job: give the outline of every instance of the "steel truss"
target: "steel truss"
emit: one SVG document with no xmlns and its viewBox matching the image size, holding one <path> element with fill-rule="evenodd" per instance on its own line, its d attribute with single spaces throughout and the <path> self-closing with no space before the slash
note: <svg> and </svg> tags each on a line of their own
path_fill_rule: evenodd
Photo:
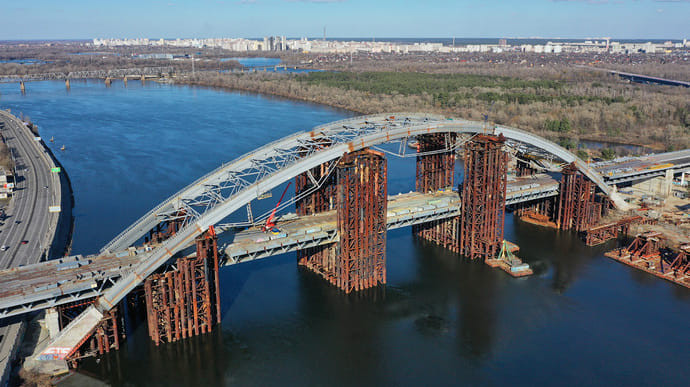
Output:
<svg viewBox="0 0 690 387">
<path fill-rule="evenodd" d="M 110 78 L 123 78 L 127 76 L 137 76 L 169 74 L 175 71 L 173 67 L 142 67 L 140 68 L 117 69 L 107 70 L 90 70 L 70 72 L 58 72 L 18 75 L 0 75 L 0 83 L 27 81 L 58 80 L 75 79 Z"/>
<path fill-rule="evenodd" d="M 103 247 L 101 253 L 122 251 L 134 245 L 158 224 L 184 211 L 185 217 L 178 232 L 151 251 L 144 260 L 139 263 L 112 286 L 104 291 L 94 305 L 84 312 L 84 316 L 97 316 L 112 308 L 145 279 L 171 260 L 174 255 L 191 244 L 196 236 L 204 232 L 209 226 L 217 224 L 258 196 L 313 168 L 342 156 L 347 153 L 393 141 L 425 134 L 450 132 L 468 134 L 486 133 L 486 128 L 482 123 L 456 119 L 435 115 L 411 113 L 399 113 L 397 119 L 394 115 L 382 114 L 352 118 L 319 126 L 310 131 L 298 133 L 273 142 L 242 156 L 230 163 L 223 165 L 179 191 L 150 211 Z M 547 140 L 518 129 L 504 126 L 496 126 L 490 132 L 496 135 L 500 133 L 513 140 L 531 145 L 552 154 L 566 162 L 573 162 L 608 195 L 611 191 L 600 176 L 570 152 Z M 67 327 L 67 332 L 57 339 L 65 341 L 71 331 L 82 331 L 93 323 L 93 318 L 86 318 L 77 325 Z M 329 144 L 325 149 L 322 144 Z"/>
</svg>

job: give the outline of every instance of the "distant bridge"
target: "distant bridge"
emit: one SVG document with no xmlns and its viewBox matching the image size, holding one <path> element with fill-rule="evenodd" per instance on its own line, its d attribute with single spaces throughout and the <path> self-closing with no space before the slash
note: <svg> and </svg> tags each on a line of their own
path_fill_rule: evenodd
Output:
<svg viewBox="0 0 690 387">
<path fill-rule="evenodd" d="M 636 83 L 653 84 L 666 85 L 673 86 L 690 87 L 690 82 L 675 80 L 664 78 L 632 73 L 624 72 L 614 70 L 582 65 L 576 65 L 575 67 L 591 70 L 606 72 L 613 75 L 616 75 L 620 77 Z"/>
<path fill-rule="evenodd" d="M 142 67 L 122 69 L 102 70 L 91 70 L 68 72 L 56 72 L 18 75 L 0 75 L 0 83 L 8 83 L 53 80 L 88 79 L 124 78 L 129 77 L 154 76 L 158 77 L 162 74 L 169 74 L 175 71 L 171 65 L 164 67 Z"/>
</svg>

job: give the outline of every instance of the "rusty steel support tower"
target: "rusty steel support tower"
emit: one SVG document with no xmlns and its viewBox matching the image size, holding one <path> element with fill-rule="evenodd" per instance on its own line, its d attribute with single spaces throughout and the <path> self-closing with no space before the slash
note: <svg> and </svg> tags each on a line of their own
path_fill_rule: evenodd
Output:
<svg viewBox="0 0 690 387">
<path fill-rule="evenodd" d="M 386 223 L 387 207 L 387 165 L 382 153 L 366 149 L 346 154 L 337 164 L 335 172 L 321 187 L 304 198 L 297 201 L 297 213 L 302 216 L 337 209 L 337 223 L 340 241 L 332 244 L 305 249 L 298 252 L 298 264 L 320 275 L 330 283 L 347 293 L 373 287 L 386 282 L 385 265 Z M 318 167 L 311 171 L 311 177 L 300 175 L 296 181 L 298 195 L 310 188 L 310 182 L 324 177 L 325 170 Z"/>
<path fill-rule="evenodd" d="M 497 136 L 489 135 L 479 135 L 465 144 L 465 173 L 462 185 L 460 227 L 460 253 L 472 259 L 480 258 L 485 260 L 496 257 L 500 251 L 503 241 L 506 197 L 507 165 L 508 154 L 503 150 L 505 139 L 502 135 Z"/>
<path fill-rule="evenodd" d="M 366 149 L 361 151 L 345 154 L 337 168 L 338 188 L 337 200 L 338 208 L 338 228 L 340 239 L 336 264 L 335 285 L 346 293 L 362 290 L 386 283 L 386 264 L 387 200 L 387 162 L 382 153 Z"/>
<path fill-rule="evenodd" d="M 417 137 L 418 143 L 417 152 L 422 154 L 416 157 L 416 191 L 423 193 L 433 192 L 443 189 L 451 189 L 454 183 L 455 161 L 456 161 L 455 152 L 451 150 L 443 151 L 455 142 L 456 137 L 455 133 L 423 134 Z M 429 222 L 413 226 L 413 232 L 415 236 L 438 244 L 453 251 L 458 251 L 458 243 L 459 217 L 452 218 Z M 429 152 L 437 153 L 424 154 Z"/>
<path fill-rule="evenodd" d="M 125 339 L 121 315 L 117 306 L 104 315 L 101 320 L 91 333 L 84 338 L 81 343 L 77 346 L 67 355 L 65 359 L 72 368 L 76 368 L 80 360 L 85 358 L 108 353 L 112 350 L 118 350 L 121 342 Z M 63 305 L 57 307 L 58 315 L 58 322 L 61 330 L 68 325 L 68 323 L 94 301 L 87 301 Z"/>
<path fill-rule="evenodd" d="M 211 232 L 201 236 L 196 240 L 197 250 L 197 257 L 183 258 L 177 259 L 176 264 L 177 269 L 164 273 L 151 275 L 144 283 L 149 335 L 157 346 L 162 342 L 172 342 L 210 332 L 214 324 L 220 322 L 220 300 L 218 276 L 217 236 Z"/>
<path fill-rule="evenodd" d="M 337 176 L 326 165 L 323 164 L 295 177 L 295 195 L 297 199 L 295 204 L 297 216 L 306 216 L 336 209 L 335 202 L 337 190 Z M 298 265 L 303 266 L 312 271 L 320 274 L 330 281 L 334 270 L 336 250 L 335 244 L 317 246 L 297 251 Z M 321 149 L 330 146 L 330 142 L 324 141 L 320 144 Z M 318 181 L 324 182 L 319 187 L 315 187 Z"/>
<path fill-rule="evenodd" d="M 574 164 L 570 164 L 562 170 L 562 176 L 559 189 L 560 191 L 559 196 L 557 224 L 560 229 L 567 230 L 573 229 L 579 232 L 585 231 L 596 224 L 599 221 L 601 213 L 601 204 L 595 202 L 594 185 L 579 172 Z"/>
<path fill-rule="evenodd" d="M 304 216 L 311 215 L 335 209 L 335 201 L 337 190 L 337 179 L 335 173 L 325 176 L 329 171 L 324 164 L 310 171 L 311 176 L 307 173 L 303 173 L 296 177 L 296 197 L 303 196 L 295 202 L 296 212 L 299 216 Z M 330 280 L 334 269 L 336 249 L 335 243 L 329 245 L 313 247 L 297 251 L 298 264 L 322 275 Z M 324 183 L 317 189 L 314 190 L 314 181 L 319 181 L 326 178 Z M 303 194 L 312 190 L 312 192 L 305 195 Z"/>
</svg>

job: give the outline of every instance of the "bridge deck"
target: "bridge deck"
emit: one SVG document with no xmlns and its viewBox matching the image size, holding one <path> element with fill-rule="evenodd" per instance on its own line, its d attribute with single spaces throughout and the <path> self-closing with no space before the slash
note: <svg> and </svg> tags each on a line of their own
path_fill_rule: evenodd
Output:
<svg viewBox="0 0 690 387">
<path fill-rule="evenodd" d="M 117 253 L 94 256 L 74 256 L 0 271 L 0 318 L 86 299 L 99 295 L 117 279 L 131 272 L 137 264 L 145 260 L 154 246 L 128 250 Z M 262 232 L 257 226 L 234 234 L 232 242 L 225 249 L 227 257 L 223 264 L 229 265 L 338 241 L 335 210 L 314 216 L 298 217 L 294 214 L 283 215 L 278 221 L 279 232 L 275 235 Z M 459 215 L 460 201 L 457 192 L 447 190 L 425 194 L 413 192 L 388 197 L 388 230 Z M 520 178 L 509 182 L 507 188 L 508 204 L 556 195 L 558 191 L 558 182 L 546 174 Z"/>
<path fill-rule="evenodd" d="M 663 176 L 666 172 L 666 170 L 671 169 L 677 172 L 690 170 L 690 149 L 685 150 L 656 154 L 639 157 L 628 157 L 592 164 L 593 168 L 602 175 L 605 180 L 610 183 L 619 183 L 644 179 L 656 176 Z"/>
</svg>

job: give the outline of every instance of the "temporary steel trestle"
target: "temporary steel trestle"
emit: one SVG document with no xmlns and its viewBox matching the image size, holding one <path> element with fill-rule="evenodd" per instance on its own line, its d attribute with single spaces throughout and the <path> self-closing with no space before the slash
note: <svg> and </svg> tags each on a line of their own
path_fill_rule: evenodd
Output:
<svg viewBox="0 0 690 387">
<path fill-rule="evenodd" d="M 452 189 L 454 182 L 455 163 L 456 159 L 454 150 L 450 150 L 443 152 L 437 152 L 450 148 L 449 144 L 455 143 L 456 133 L 438 133 L 417 136 L 418 145 L 417 152 L 423 154 L 416 157 L 416 192 L 427 193 L 447 189 Z M 430 241 L 457 252 L 458 246 L 459 217 L 445 219 L 429 222 L 413 226 L 413 232 L 415 236 Z"/>
<path fill-rule="evenodd" d="M 500 252 L 503 241 L 506 197 L 507 167 L 508 154 L 502 149 L 506 139 L 501 135 L 497 136 L 489 135 L 479 135 L 465 145 L 465 169 L 464 180 L 462 184 L 460 225 L 460 253 L 472 259 L 488 259 L 496 257 Z"/>
<path fill-rule="evenodd" d="M 186 257 L 177 259 L 176 264 L 177 269 L 165 273 L 155 274 L 147 278 L 144 284 L 149 335 L 157 346 L 162 342 L 174 342 L 178 340 L 210 332 L 213 325 L 221 321 L 218 268 L 217 238 L 212 228 L 209 232 L 196 239 L 197 253 L 195 257 Z"/>
<path fill-rule="evenodd" d="M 598 222 L 601 216 L 602 208 L 600 203 L 595 202 L 594 187 L 593 183 L 580 173 L 573 162 L 562 170 L 562 177 L 560 187 L 557 224 L 560 229 L 567 230 L 573 229 L 579 232 L 582 232 L 587 230 Z"/>
<path fill-rule="evenodd" d="M 81 359 L 110 352 L 110 350 L 118 350 L 125 337 L 122 321 L 122 317 L 119 312 L 119 308 L 116 307 L 107 312 L 103 317 L 92 333 L 83 340 L 80 345 L 74 348 L 65 356 L 65 360 L 74 368 Z M 87 301 L 68 304 L 57 307 L 59 328 L 62 329 L 74 318 L 94 301 Z"/>
<path fill-rule="evenodd" d="M 619 221 L 589 228 L 585 233 L 585 241 L 588 246 L 593 246 L 601 244 L 609 240 L 618 238 L 619 235 L 627 235 L 631 224 L 635 223 L 639 223 L 643 221 L 642 216 L 634 216 L 619 220 Z"/>
<path fill-rule="evenodd" d="M 297 204 L 298 214 L 307 215 L 337 208 L 337 223 L 340 241 L 330 245 L 301 250 L 298 254 L 298 263 L 319 274 L 338 288 L 348 293 L 373 287 L 386 282 L 385 260 L 387 201 L 387 163 L 382 153 L 367 149 L 348 153 L 338 163 L 335 176 L 317 190 Z M 298 193 L 307 185 L 304 174 L 297 178 Z"/>
</svg>

